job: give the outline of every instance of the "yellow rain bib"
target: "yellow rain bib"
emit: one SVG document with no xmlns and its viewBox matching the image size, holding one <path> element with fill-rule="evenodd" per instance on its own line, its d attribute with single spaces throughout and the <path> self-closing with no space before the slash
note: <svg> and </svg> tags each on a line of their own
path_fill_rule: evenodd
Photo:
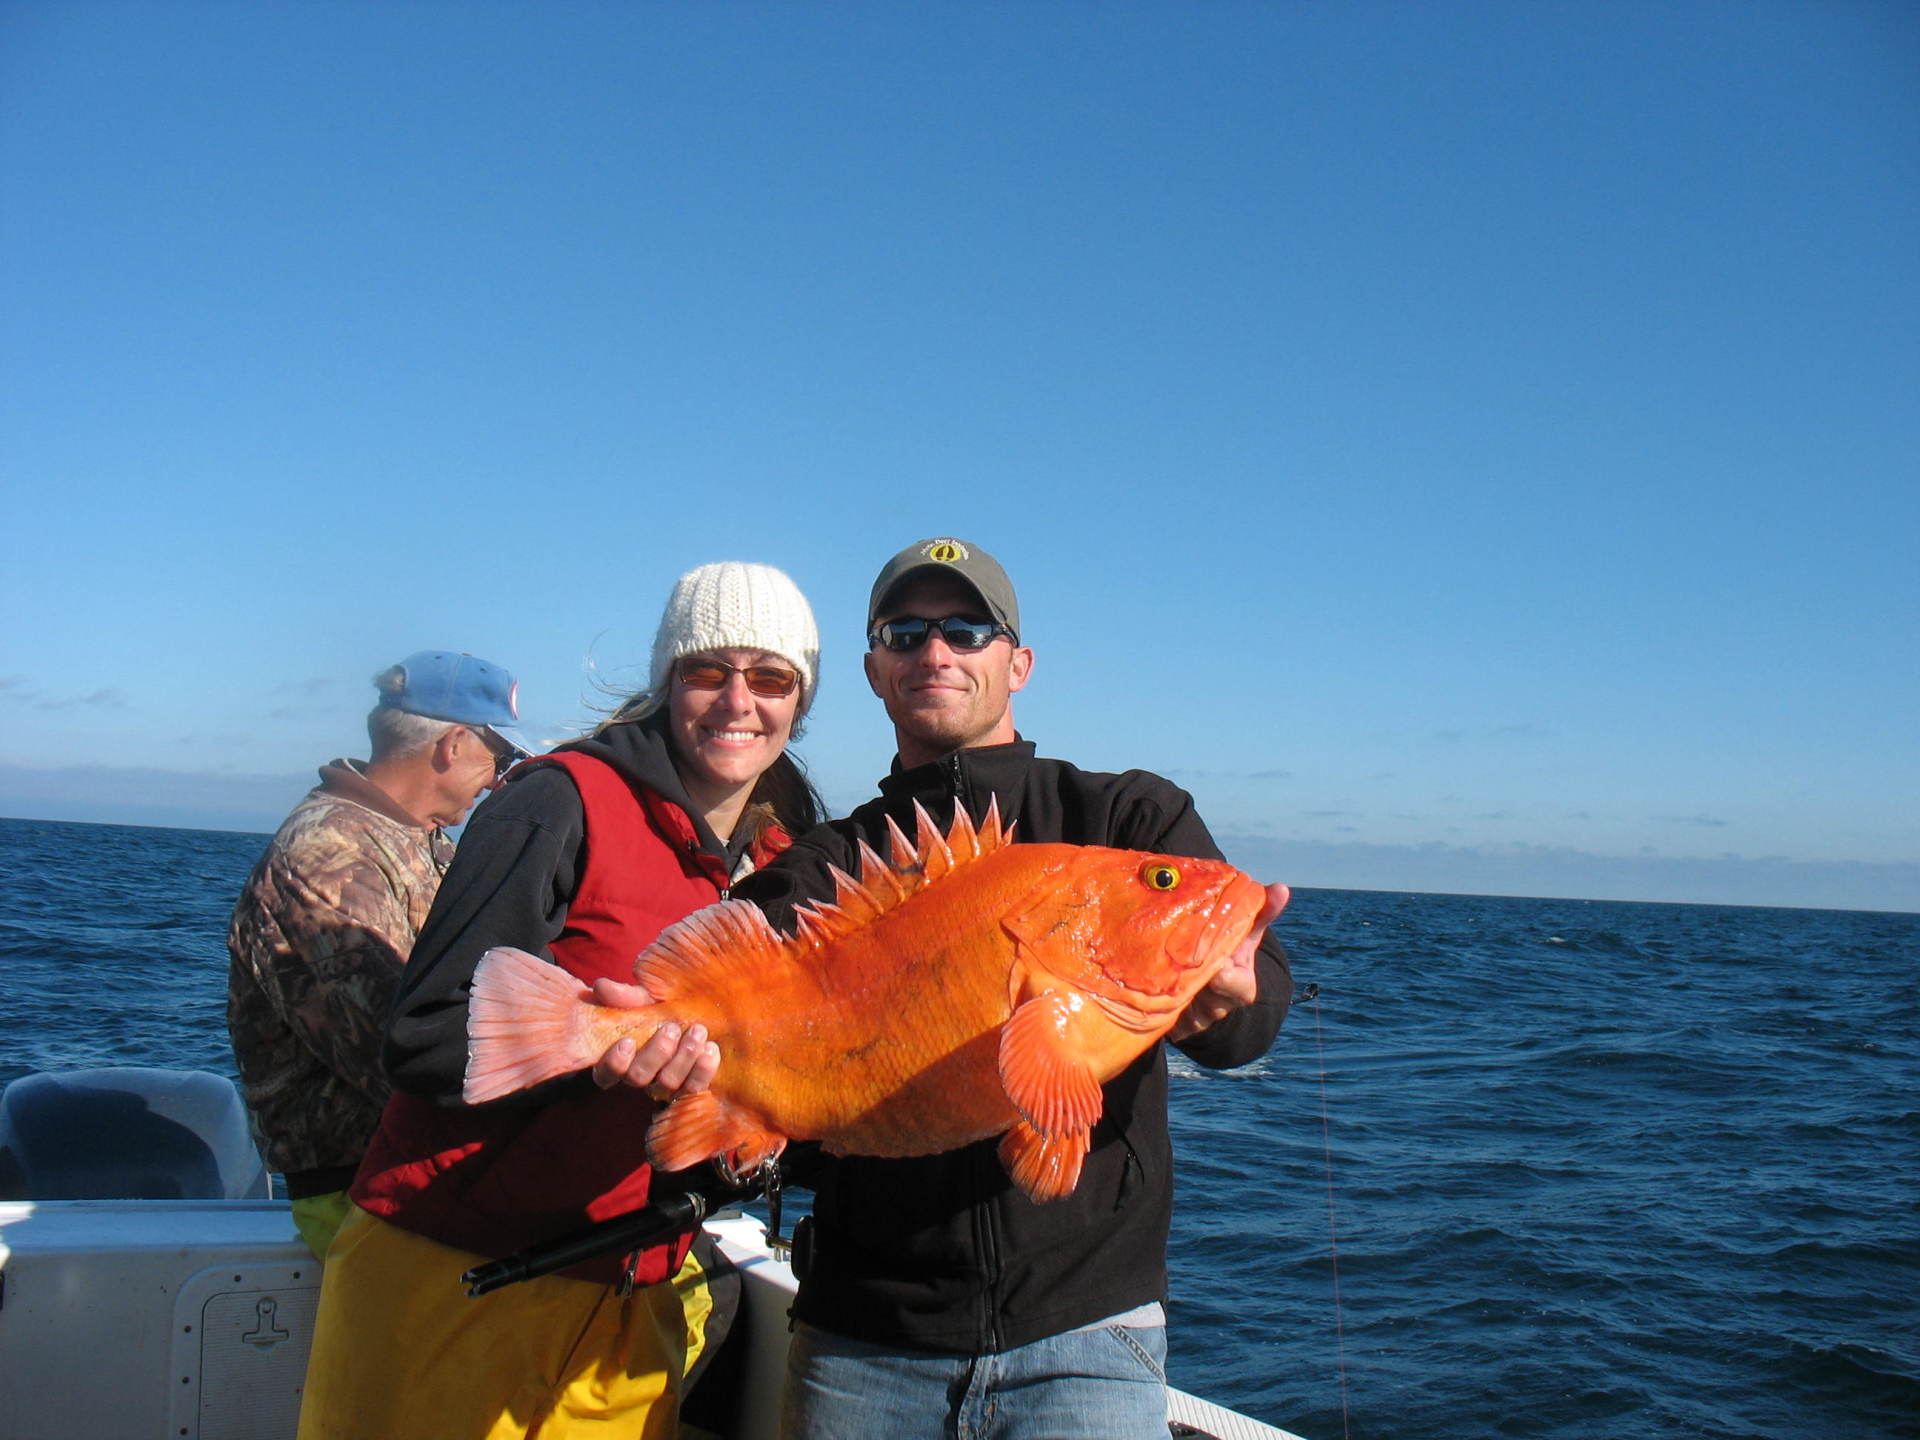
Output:
<svg viewBox="0 0 1920 1440">
<path fill-rule="evenodd" d="M 469 1299 L 458 1278 L 489 1258 L 446 1247 L 352 1208 L 328 1252 L 298 1440 L 365 1440 L 369 1437 L 433 1436 L 440 1440 L 612 1440 L 669 1440 L 676 1435 L 681 1378 L 698 1353 L 711 1301 L 698 1259 L 692 1254 L 671 1281 L 621 1296 L 610 1286 L 551 1275 Z"/>
</svg>

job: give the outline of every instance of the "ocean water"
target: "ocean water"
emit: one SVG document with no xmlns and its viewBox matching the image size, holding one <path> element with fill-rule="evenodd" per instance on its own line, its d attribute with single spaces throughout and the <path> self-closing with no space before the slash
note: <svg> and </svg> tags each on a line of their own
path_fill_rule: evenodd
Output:
<svg viewBox="0 0 1920 1440">
<path fill-rule="evenodd" d="M 1302 890 L 1281 922 L 1299 979 L 1322 992 L 1297 1006 L 1271 1055 L 1250 1069 L 1221 1076 L 1176 1062 L 1174 1127 L 1181 1166 L 1173 1243 L 1172 1380 L 1313 1440 L 1453 1440 L 1458 1437 L 1864 1440 L 1920 1434 L 1920 915 Z M 265 836 L 0 819 L 0 1082 L 37 1070 L 134 1063 L 233 1071 L 224 1031 L 225 925 L 232 901 Z"/>
</svg>

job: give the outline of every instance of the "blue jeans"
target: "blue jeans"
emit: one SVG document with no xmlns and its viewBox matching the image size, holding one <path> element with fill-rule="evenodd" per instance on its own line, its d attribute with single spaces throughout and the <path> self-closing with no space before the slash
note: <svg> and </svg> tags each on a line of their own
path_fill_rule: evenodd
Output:
<svg viewBox="0 0 1920 1440">
<path fill-rule="evenodd" d="M 1112 1325 L 1055 1336 L 996 1355 L 953 1356 L 889 1349 L 800 1324 L 792 1338 L 781 1416 L 781 1440 L 1130 1440 L 1166 1440 L 1165 1327 Z"/>
</svg>

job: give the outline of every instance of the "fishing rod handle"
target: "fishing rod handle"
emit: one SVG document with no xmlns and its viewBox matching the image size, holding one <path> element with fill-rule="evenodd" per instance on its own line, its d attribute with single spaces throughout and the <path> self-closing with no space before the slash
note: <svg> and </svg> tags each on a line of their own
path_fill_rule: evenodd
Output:
<svg viewBox="0 0 1920 1440">
<path fill-rule="evenodd" d="M 709 1211 L 706 1198 L 695 1190 L 672 1195 L 628 1215 L 618 1216 L 464 1272 L 460 1279 L 473 1299 L 503 1287 L 543 1276 L 604 1255 L 637 1249 L 698 1227 Z"/>
</svg>

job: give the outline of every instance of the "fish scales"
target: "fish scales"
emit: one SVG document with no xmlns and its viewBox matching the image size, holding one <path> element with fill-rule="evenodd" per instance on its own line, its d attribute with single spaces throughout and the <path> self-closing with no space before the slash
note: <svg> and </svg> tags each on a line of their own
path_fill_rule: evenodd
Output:
<svg viewBox="0 0 1920 1440">
<path fill-rule="evenodd" d="M 944 837 L 919 807 L 913 840 L 893 826 L 887 860 L 862 845 L 859 879 L 836 872 L 836 900 L 799 911 L 795 936 L 783 938 L 749 902 L 720 902 L 668 928 L 638 960 L 635 976 L 656 1003 L 635 1009 L 594 1006 L 573 976 L 520 951 L 490 951 L 475 975 L 466 1097 L 473 1104 L 590 1064 L 623 1035 L 643 1040 L 662 1024 L 705 1024 L 723 1059 L 709 1091 L 681 1097 L 657 1114 L 648 1136 L 650 1158 L 667 1170 L 721 1157 L 738 1172 L 778 1153 L 789 1139 L 818 1139 L 830 1152 L 894 1157 L 936 1153 L 1004 1132 L 1001 1155 L 1016 1183 L 1040 1200 L 1071 1192 L 1101 1106 L 1100 1087 L 1158 1039 L 1251 928 L 1265 895 L 1260 886 L 1226 863 L 1075 845 L 1013 845 L 994 809 L 977 829 L 962 809 Z"/>
</svg>

